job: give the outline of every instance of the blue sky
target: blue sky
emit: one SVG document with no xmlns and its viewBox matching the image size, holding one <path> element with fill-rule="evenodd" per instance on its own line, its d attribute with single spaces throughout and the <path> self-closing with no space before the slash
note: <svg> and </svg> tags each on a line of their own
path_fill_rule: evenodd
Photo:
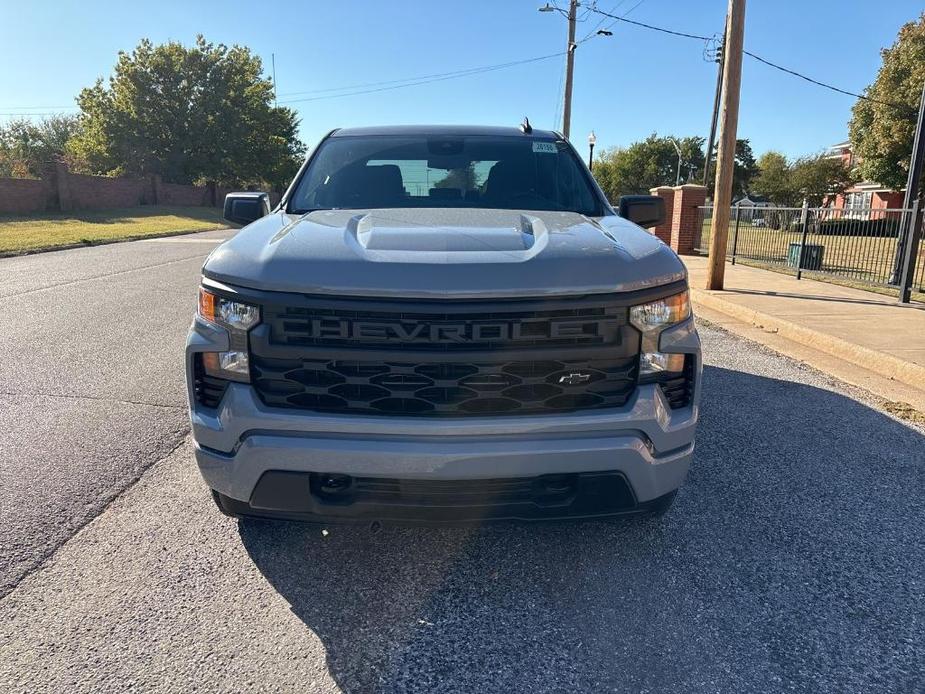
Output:
<svg viewBox="0 0 925 694">
<path fill-rule="evenodd" d="M 72 110 L 77 91 L 110 74 L 118 50 L 131 50 L 141 37 L 190 43 L 200 31 L 211 41 L 244 44 L 264 58 L 267 72 L 274 52 L 280 100 L 299 110 L 303 140 L 311 144 L 332 127 L 369 124 L 418 123 L 518 124 L 525 113 L 537 127 L 557 127 L 564 59 L 559 57 L 472 76 L 365 94 L 296 102 L 292 100 L 343 93 L 327 90 L 511 62 L 563 50 L 567 23 L 558 13 L 538 13 L 539 0 L 461 0 L 454 2 L 343 0 L 339 2 L 115 2 L 0 2 L 0 114 Z M 618 22 L 611 37 L 596 37 L 577 48 L 572 140 L 583 149 L 588 131 L 596 131 L 599 148 L 628 144 L 651 133 L 705 136 L 708 132 L 716 66 L 703 60 L 703 42 L 663 35 Z M 860 91 L 877 73 L 880 49 L 892 43 L 899 27 L 922 12 L 922 0 L 749 0 L 746 19 L 746 48 L 768 59 L 851 91 Z M 793 156 L 814 152 L 845 138 L 852 98 L 826 91 L 744 58 L 739 136 L 750 138 L 756 153 L 775 148 Z M 727 0 L 597 0 L 598 8 L 640 21 L 701 35 L 721 35 Z M 592 15 L 577 27 L 579 38 L 592 30 L 601 17 Z"/>
</svg>

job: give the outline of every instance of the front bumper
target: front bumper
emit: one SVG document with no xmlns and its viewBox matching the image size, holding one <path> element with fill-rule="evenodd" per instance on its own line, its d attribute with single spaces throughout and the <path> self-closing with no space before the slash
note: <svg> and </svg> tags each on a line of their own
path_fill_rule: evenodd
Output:
<svg viewBox="0 0 925 694">
<path fill-rule="evenodd" d="M 255 491 L 265 474 L 274 472 L 336 474 L 359 478 L 387 478 L 391 480 L 461 481 L 538 478 L 549 475 L 619 474 L 627 483 L 635 509 L 673 493 L 683 482 L 690 464 L 698 412 L 701 370 L 699 341 L 692 320 L 662 333 L 661 350 L 693 354 L 695 359 L 695 387 L 691 405 L 672 410 L 658 385 L 640 385 L 625 407 L 565 414 L 436 419 L 419 417 L 351 416 L 266 407 L 248 384 L 230 383 L 217 408 L 202 407 L 194 399 L 192 377 L 188 377 L 191 421 L 197 462 L 207 485 L 231 502 L 244 502 L 254 508 Z M 187 343 L 187 374 L 191 374 L 194 353 L 228 349 L 226 332 L 196 318 Z M 356 515 L 328 508 L 314 508 L 309 504 L 303 509 L 307 514 L 333 517 Z M 575 515 L 565 510 L 554 517 L 610 515 L 606 512 L 584 513 L 577 505 Z M 259 502 L 266 515 L 273 515 L 273 503 Z M 624 503 L 610 509 L 615 513 L 627 510 Z M 278 511 L 287 508 L 281 499 Z"/>
</svg>

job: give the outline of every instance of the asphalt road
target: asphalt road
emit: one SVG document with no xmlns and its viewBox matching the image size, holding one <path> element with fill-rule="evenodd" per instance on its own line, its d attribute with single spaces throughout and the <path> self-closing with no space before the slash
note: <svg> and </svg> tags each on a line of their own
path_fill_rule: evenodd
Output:
<svg viewBox="0 0 925 694">
<path fill-rule="evenodd" d="M 0 600 L 0 691 L 165 691 L 474 692 L 925 691 L 925 435 L 891 417 L 863 394 L 795 362 L 717 330 L 702 326 L 707 358 L 702 422 L 693 470 L 672 511 L 662 520 L 456 529 L 387 528 L 375 535 L 365 529 L 231 521 L 216 513 L 196 472 L 184 431 L 178 346 L 187 323 L 201 250 L 164 245 L 162 265 L 118 275 L 13 297 L 17 317 L 37 317 L 38 327 L 3 331 L 2 355 L 29 347 L 30 357 L 15 356 L 34 373 L 0 365 L 0 379 L 15 376 L 19 411 L 4 415 L 1 461 L 4 527 L 11 484 L 27 486 L 46 510 L 63 503 L 70 486 L 80 498 L 65 510 L 86 519 L 147 466 L 146 473 Z M 109 272 L 136 256 L 129 245 L 85 252 L 116 254 L 99 266 Z M 44 551 L 55 545 L 1 527 L 0 532 Z M 70 405 L 75 390 L 89 386 L 102 399 Z M 83 327 L 84 350 L 56 322 Z M 45 526 L 65 539 L 74 526 L 64 522 Z M 52 366 L 64 358 L 70 362 L 61 385 Z M 159 311 L 151 300 L 151 286 L 170 311 Z M 33 485 L 44 474 L 58 482 Z M 124 323 L 110 324 L 116 310 Z"/>
<path fill-rule="evenodd" d="M 216 241 L 234 232 L 217 232 L 0 259 L 0 535 L 0 597 L 150 466 L 181 444 L 188 430 L 182 369 L 182 348 L 195 305 L 199 268 Z"/>
</svg>

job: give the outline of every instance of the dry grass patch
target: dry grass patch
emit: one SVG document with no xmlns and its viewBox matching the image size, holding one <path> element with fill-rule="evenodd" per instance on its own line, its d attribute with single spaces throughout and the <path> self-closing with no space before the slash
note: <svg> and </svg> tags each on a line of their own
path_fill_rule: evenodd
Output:
<svg viewBox="0 0 925 694">
<path fill-rule="evenodd" d="M 221 212 L 218 208 L 196 207 L 143 206 L 131 208 L 87 211 L 59 214 L 46 214 L 23 217 L 0 217 L 0 254 L 6 255 L 80 244 L 90 245 L 100 243 L 187 232 L 214 230 L 226 227 L 221 218 Z"/>
</svg>

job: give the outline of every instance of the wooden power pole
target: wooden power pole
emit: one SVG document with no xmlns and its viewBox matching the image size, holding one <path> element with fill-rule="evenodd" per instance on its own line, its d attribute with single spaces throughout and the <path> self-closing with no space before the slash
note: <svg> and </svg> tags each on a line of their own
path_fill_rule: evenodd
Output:
<svg viewBox="0 0 925 694">
<path fill-rule="evenodd" d="M 722 99 L 719 128 L 719 142 L 717 155 L 715 187 L 713 197 L 713 210 L 708 265 L 707 289 L 723 289 L 726 249 L 731 203 L 739 103 L 746 0 L 729 0 L 725 34 Z"/>
<path fill-rule="evenodd" d="M 575 42 L 576 22 L 576 17 L 578 4 L 578 0 L 571 0 L 568 15 L 568 39 L 566 65 L 566 80 L 564 96 L 563 113 L 563 135 L 568 141 L 570 134 L 572 93 L 574 64 L 574 57 L 576 46 Z"/>
</svg>

